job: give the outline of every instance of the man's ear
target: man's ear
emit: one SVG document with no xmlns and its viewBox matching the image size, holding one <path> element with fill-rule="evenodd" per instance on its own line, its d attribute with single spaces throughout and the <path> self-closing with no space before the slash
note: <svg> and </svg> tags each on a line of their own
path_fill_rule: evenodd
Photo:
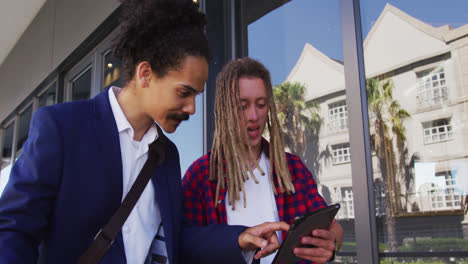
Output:
<svg viewBox="0 0 468 264">
<path fill-rule="evenodd" d="M 145 61 L 138 63 L 136 70 L 136 79 L 138 86 L 145 88 L 147 88 L 151 79 L 152 75 L 152 69 L 150 63 L 146 61 Z"/>
</svg>

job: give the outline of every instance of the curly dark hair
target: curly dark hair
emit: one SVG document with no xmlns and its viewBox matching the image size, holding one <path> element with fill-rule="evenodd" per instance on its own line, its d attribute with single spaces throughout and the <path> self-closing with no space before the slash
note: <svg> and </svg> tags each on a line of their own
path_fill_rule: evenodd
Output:
<svg viewBox="0 0 468 264">
<path fill-rule="evenodd" d="M 123 77 L 126 82 L 130 81 L 135 73 L 135 68 L 137 64 L 143 61 L 148 61 L 151 65 L 153 72 L 159 77 L 165 76 L 169 70 L 173 70 L 178 68 L 186 56 L 193 56 L 205 58 L 209 61 L 211 56 L 207 38 L 204 32 L 204 28 L 206 24 L 205 15 L 199 11 L 199 6 L 191 0 L 123 0 L 122 5 L 121 28 L 119 33 L 114 42 L 114 56 L 123 61 Z"/>
</svg>

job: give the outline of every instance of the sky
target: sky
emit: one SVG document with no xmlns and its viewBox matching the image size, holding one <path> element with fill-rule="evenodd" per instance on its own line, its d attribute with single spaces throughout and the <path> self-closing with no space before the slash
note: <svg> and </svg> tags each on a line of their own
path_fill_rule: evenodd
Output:
<svg viewBox="0 0 468 264">
<path fill-rule="evenodd" d="M 309 43 L 323 53 L 334 59 L 343 60 L 340 13 L 339 0 L 292 0 L 292 1 L 274 10 L 248 26 L 249 56 L 260 60 L 271 72 L 273 84 L 278 84 L 284 81 L 300 56 L 305 43 Z M 387 3 L 391 4 L 406 13 L 424 22 L 437 27 L 448 24 L 456 28 L 468 23 L 468 0 L 395 0 L 391 1 L 373 0 L 361 0 L 361 21 L 363 29 L 364 38 L 370 30 Z"/>
</svg>

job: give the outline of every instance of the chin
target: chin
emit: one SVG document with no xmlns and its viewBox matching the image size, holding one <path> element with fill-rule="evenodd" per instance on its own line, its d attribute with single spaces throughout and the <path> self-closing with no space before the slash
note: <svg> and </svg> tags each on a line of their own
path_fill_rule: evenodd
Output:
<svg viewBox="0 0 468 264">
<path fill-rule="evenodd" d="M 176 130 L 178 126 L 171 125 L 165 124 L 163 125 L 161 125 L 162 130 L 164 130 L 164 132 L 169 133 L 174 133 Z"/>
<path fill-rule="evenodd" d="M 261 138 L 257 138 L 259 139 L 252 140 L 250 141 L 250 145 L 253 149 L 254 148 L 259 145 L 261 144 Z"/>
</svg>

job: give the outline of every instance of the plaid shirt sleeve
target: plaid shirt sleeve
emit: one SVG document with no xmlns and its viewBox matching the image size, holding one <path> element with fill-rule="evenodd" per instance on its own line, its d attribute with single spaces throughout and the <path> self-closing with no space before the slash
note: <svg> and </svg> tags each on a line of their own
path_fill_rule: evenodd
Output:
<svg viewBox="0 0 468 264">
<path fill-rule="evenodd" d="M 207 221 L 204 212 L 205 211 L 204 206 L 206 197 L 201 193 L 204 187 L 208 181 L 209 171 L 209 159 L 205 155 L 196 161 L 189 167 L 184 176 L 182 180 L 182 191 L 184 200 L 184 204 L 185 214 L 190 223 L 200 226 L 202 225 L 206 225 Z"/>
<path fill-rule="evenodd" d="M 295 193 L 290 195 L 285 195 L 283 199 L 277 199 L 277 202 L 280 219 L 290 224 L 291 224 L 295 217 L 301 215 L 308 213 L 327 206 L 325 201 L 322 196 L 318 193 L 317 184 L 311 173 L 299 157 L 292 154 L 286 153 L 286 156 L 289 169 L 295 189 Z M 313 264 L 316 262 L 311 262 L 306 260 L 302 260 L 297 263 L 304 264 Z M 283 233 L 283 240 L 284 238 L 285 233 Z M 282 200 L 283 205 L 280 204 Z"/>
<path fill-rule="evenodd" d="M 290 224 L 291 224 L 295 217 L 301 215 L 308 213 L 327 206 L 325 201 L 322 196 L 318 193 L 317 184 L 312 175 L 300 158 L 295 155 L 287 153 L 286 157 L 289 169 L 295 189 L 295 193 L 290 195 L 285 195 L 283 199 L 277 199 L 278 210 L 280 218 Z"/>
<path fill-rule="evenodd" d="M 324 199 L 318 192 L 318 187 L 316 182 L 312 174 L 305 165 L 299 157 L 295 156 L 294 158 L 296 166 L 298 167 L 298 171 L 296 175 L 297 179 L 301 184 L 300 188 L 306 193 L 306 205 L 308 209 L 308 212 L 316 210 L 327 206 L 327 205 Z"/>
</svg>

